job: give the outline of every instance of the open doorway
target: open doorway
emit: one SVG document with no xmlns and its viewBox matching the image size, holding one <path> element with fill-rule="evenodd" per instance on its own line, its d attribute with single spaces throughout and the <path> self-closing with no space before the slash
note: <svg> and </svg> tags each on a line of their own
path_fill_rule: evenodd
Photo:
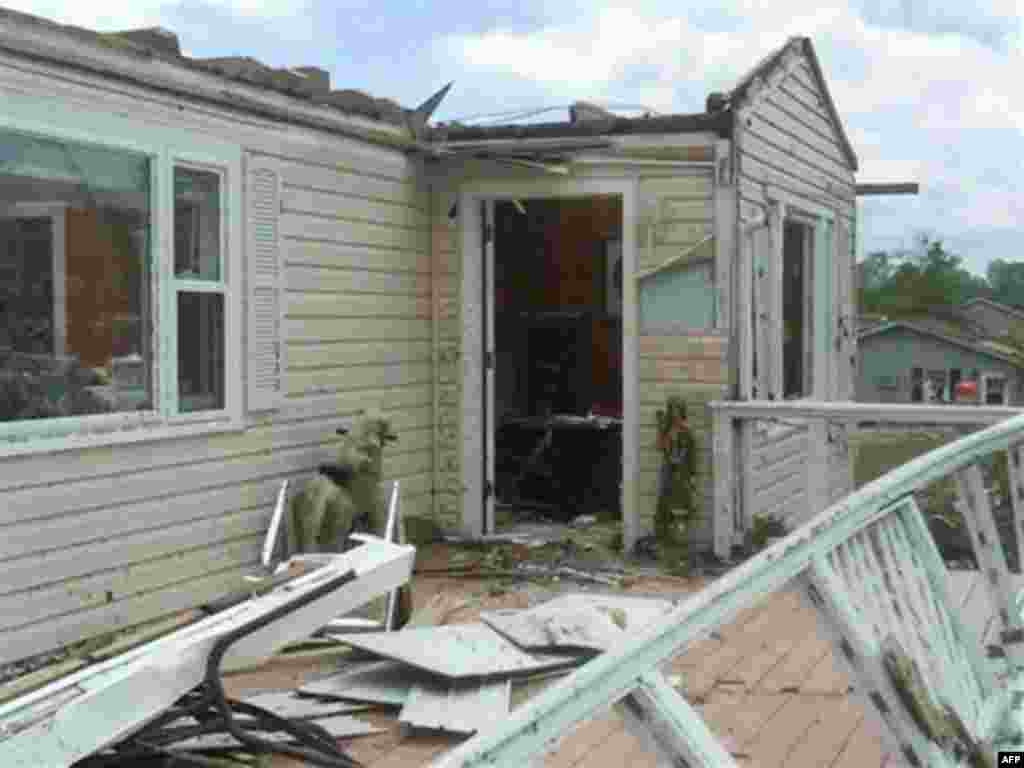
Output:
<svg viewBox="0 0 1024 768">
<path fill-rule="evenodd" d="M 494 204 L 493 319 L 493 401 L 486 428 L 493 430 L 495 525 L 542 519 L 565 521 L 584 514 L 606 517 L 620 517 L 623 456 L 622 200 L 617 195 L 499 201 Z"/>
</svg>

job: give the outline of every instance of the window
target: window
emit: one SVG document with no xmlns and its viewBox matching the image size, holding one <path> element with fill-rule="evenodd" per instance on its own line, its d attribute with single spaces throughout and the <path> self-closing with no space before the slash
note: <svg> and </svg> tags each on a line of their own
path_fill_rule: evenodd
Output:
<svg viewBox="0 0 1024 768">
<path fill-rule="evenodd" d="M 811 394 L 811 327 L 813 320 L 813 295 L 811 291 L 811 227 L 788 220 L 784 226 L 784 238 L 782 255 L 783 303 L 782 307 L 783 323 L 782 355 L 783 361 L 783 393 L 785 398 L 803 397 Z"/>
<path fill-rule="evenodd" d="M 740 328 L 740 351 L 746 358 L 740 382 L 741 392 L 756 399 L 803 398 L 829 399 L 841 395 L 845 383 L 833 373 L 840 352 L 841 338 L 837 333 L 838 323 L 846 311 L 838 276 L 849 259 L 849 234 L 847 224 L 836 220 L 832 210 L 769 185 L 765 189 L 765 217 L 760 221 L 748 211 L 743 218 L 753 219 L 743 242 L 744 262 L 751 270 L 750 325 Z"/>
<path fill-rule="evenodd" d="M 988 374 L 983 377 L 983 391 L 984 403 L 987 405 L 1007 405 L 1006 388 L 1006 378 L 1002 375 Z"/>
<path fill-rule="evenodd" d="M 81 120 L 99 140 L 42 135 L 14 127 L 0 128 L 0 440 L 19 441 L 90 435 L 198 421 L 223 427 L 240 413 L 240 373 L 234 387 L 230 378 L 239 367 L 240 327 L 233 314 L 229 246 L 236 242 L 241 209 L 236 179 L 242 167 L 239 147 L 203 138 L 201 156 L 192 153 L 189 135 L 164 130 L 165 143 L 139 146 L 123 136 L 145 135 L 145 130 L 122 119 L 92 116 Z M 45 449 L 62 447 L 47 441 Z"/>
<path fill-rule="evenodd" d="M 910 392 L 911 402 L 922 402 L 924 399 L 924 373 L 922 368 L 918 367 L 911 368 L 910 381 Z"/>
<path fill-rule="evenodd" d="M 178 354 L 177 387 L 178 409 L 184 413 L 208 410 L 219 410 L 225 407 L 224 285 L 222 259 L 220 174 L 176 165 L 174 171 L 174 251 Z"/>
<path fill-rule="evenodd" d="M 0 423 L 152 409 L 152 354 L 146 331 L 152 324 L 148 295 L 152 286 L 147 262 L 150 221 L 150 159 L 144 155 L 4 130 L 0 132 L 0 186 L 3 202 L 0 219 Z M 121 392 L 112 376 L 123 358 L 132 358 L 142 372 L 141 385 L 130 396 Z"/>
</svg>

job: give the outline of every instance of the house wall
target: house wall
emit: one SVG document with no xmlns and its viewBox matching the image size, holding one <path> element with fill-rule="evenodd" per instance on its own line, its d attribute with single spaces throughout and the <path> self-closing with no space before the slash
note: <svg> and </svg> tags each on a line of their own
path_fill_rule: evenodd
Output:
<svg viewBox="0 0 1024 768">
<path fill-rule="evenodd" d="M 729 346 L 727 334 L 715 327 L 699 327 L 688 314 L 689 304 L 721 291 L 716 277 L 702 265 L 717 258 L 713 240 L 688 255 L 684 263 L 659 273 L 658 299 L 677 274 L 676 313 L 657 312 L 655 323 L 638 336 L 638 459 L 637 478 L 641 534 L 653 530 L 657 471 L 661 460 L 655 445 L 655 414 L 670 394 L 680 394 L 688 401 L 691 426 L 697 431 L 699 501 L 706 520 L 696 534 L 699 543 L 711 543 L 712 480 L 711 475 L 711 424 L 704 403 L 726 396 L 731 378 L 728 360 Z M 432 240 L 441 279 L 447 281 L 436 297 L 435 318 L 439 333 L 436 389 L 438 393 L 438 521 L 452 527 L 463 527 L 466 515 L 463 505 L 467 473 L 478 469 L 461 467 L 461 439 L 471 414 L 461 412 L 465 353 L 459 348 L 463 326 L 482 322 L 472 301 L 456 292 L 461 261 L 458 222 L 447 215 L 458 193 L 459 181 L 500 178 L 537 180 L 537 174 L 467 164 L 466 168 L 446 171 L 433 186 Z M 637 180 L 639 202 L 636 220 L 638 268 L 642 271 L 688 251 L 714 232 L 714 180 L 710 169 L 680 168 L 652 172 L 649 166 L 629 167 L 619 159 L 590 173 Z M 709 161 L 713 158 L 713 139 L 702 145 L 673 146 L 665 141 L 676 137 L 633 137 L 637 146 L 649 140 L 642 155 L 646 159 Z M 599 201 L 593 212 L 591 226 L 608 233 L 606 207 Z M 690 267 L 700 262 L 703 281 L 693 281 Z M 638 288 L 640 315 L 645 307 L 644 278 Z"/>
<path fill-rule="evenodd" d="M 857 400 L 864 402 L 883 402 L 904 403 L 911 402 L 911 368 L 918 367 L 925 370 L 972 369 L 1006 375 L 1013 404 L 1024 403 L 1024 392 L 1021 371 L 1007 362 L 907 330 L 897 328 L 886 332 L 870 335 L 860 340 L 860 368 L 857 381 Z"/>
<path fill-rule="evenodd" d="M 798 202 L 830 210 L 836 218 L 832 236 L 839 241 L 831 267 L 831 312 L 829 357 L 824 364 L 832 379 L 824 400 L 845 400 L 853 397 L 856 360 L 854 275 L 855 221 L 856 214 L 854 173 L 842 149 L 839 133 L 824 105 L 826 101 L 807 60 L 803 57 L 777 87 L 768 89 L 738 117 L 735 131 L 737 184 L 742 216 L 746 218 L 769 201 L 768 192 L 774 186 Z M 767 427 L 747 423 L 741 441 L 749 476 L 744 476 L 743 515 L 748 522 L 755 513 L 800 519 L 810 512 L 805 495 L 809 451 L 814 450 L 800 425 Z M 848 490 L 849 475 L 844 436 L 838 434 L 829 451 L 830 497 Z M 759 289 L 772 296 L 772 271 L 767 269 L 764 277 L 753 277 L 751 282 L 761 280 Z M 770 248 L 766 229 L 754 235 L 759 248 Z M 769 324 L 775 320 L 782 307 L 766 304 Z M 739 306 L 750 306 L 738 298 Z"/>
<path fill-rule="evenodd" d="M 688 404 L 688 420 L 697 440 L 697 503 L 703 520 L 694 533 L 697 546 L 710 546 L 712 535 L 713 494 L 711 418 L 705 403 L 727 397 L 731 378 L 728 360 L 729 341 L 707 313 L 693 313 L 691 309 L 717 293 L 713 270 L 706 268 L 709 261 L 714 264 L 716 242 L 712 240 L 692 251 L 686 261 L 639 280 L 638 293 L 640 322 L 639 355 L 639 515 L 641 531 L 652 531 L 657 498 L 657 475 L 663 459 L 656 446 L 656 411 L 664 408 L 669 395 L 681 395 Z M 710 171 L 640 177 L 641 214 L 638 221 L 638 265 L 641 273 L 693 248 L 715 232 L 715 179 Z M 665 307 L 664 294 L 675 294 L 674 306 Z"/>
<path fill-rule="evenodd" d="M 401 440 L 385 453 L 384 477 L 402 480 L 404 514 L 430 513 L 433 464 L 432 296 L 429 200 L 415 164 L 402 154 L 319 132 L 277 125 L 243 113 L 233 114 L 178 98 L 20 60 L 0 56 L 0 92 L 26 94 L 84 117 L 93 112 L 132 115 L 142 132 L 170 127 L 192 130 L 197 136 L 243 144 L 246 163 L 265 156 L 279 161 L 283 180 L 280 224 L 285 263 L 286 398 L 275 412 L 245 414 L 243 430 L 123 446 L 111 445 L 0 459 L 0 527 L 0 663 L 197 605 L 241 584 L 243 573 L 256 562 L 279 484 L 286 478 L 301 482 L 334 453 L 334 430 L 362 407 L 381 407 L 393 418 Z M 233 275 L 235 290 L 242 292 L 242 275 Z"/>
</svg>

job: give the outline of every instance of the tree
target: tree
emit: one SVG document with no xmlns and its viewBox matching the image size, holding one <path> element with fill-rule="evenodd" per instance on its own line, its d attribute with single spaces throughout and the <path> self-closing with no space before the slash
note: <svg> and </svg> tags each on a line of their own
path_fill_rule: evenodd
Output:
<svg viewBox="0 0 1024 768">
<path fill-rule="evenodd" d="M 911 251 L 898 251 L 893 253 L 877 252 L 871 254 L 864 261 L 863 303 L 865 311 L 895 315 L 912 315 L 934 310 L 943 306 L 955 305 L 976 297 L 991 295 L 987 279 L 972 274 L 962 266 L 963 258 L 946 250 L 941 240 L 919 235 L 917 248 Z"/>
<path fill-rule="evenodd" d="M 1015 305 L 1024 305 L 1024 262 L 1010 262 L 1000 259 L 995 259 L 989 265 L 987 272 L 988 283 L 991 288 L 993 299 L 1006 304 Z"/>
</svg>

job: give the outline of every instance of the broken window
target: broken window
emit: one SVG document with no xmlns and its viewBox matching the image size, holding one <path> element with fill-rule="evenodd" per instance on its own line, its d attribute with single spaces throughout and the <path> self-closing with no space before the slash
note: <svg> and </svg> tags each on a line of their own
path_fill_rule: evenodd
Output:
<svg viewBox="0 0 1024 768">
<path fill-rule="evenodd" d="M 0 422 L 10 422 L 152 408 L 151 379 L 152 358 L 147 330 L 151 325 L 149 294 L 150 159 L 142 154 L 0 130 L 0 365 Z M 123 392 L 113 374 L 130 361 L 141 386 Z"/>
</svg>

